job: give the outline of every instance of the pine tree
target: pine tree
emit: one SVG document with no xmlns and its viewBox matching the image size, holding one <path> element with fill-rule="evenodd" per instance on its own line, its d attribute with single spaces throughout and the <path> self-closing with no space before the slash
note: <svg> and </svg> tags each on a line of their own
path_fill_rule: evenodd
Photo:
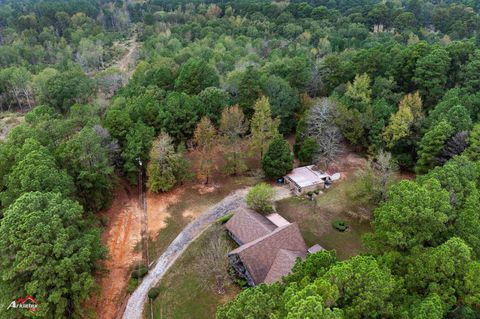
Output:
<svg viewBox="0 0 480 319">
<path fill-rule="evenodd" d="M 288 143 L 281 135 L 276 135 L 271 142 L 267 151 L 264 156 L 262 160 L 262 167 L 265 173 L 268 178 L 276 178 L 281 177 L 285 175 L 292 170 L 293 166 L 293 156 Z"/>
<path fill-rule="evenodd" d="M 473 161 L 480 161 L 480 123 L 474 126 L 470 133 L 468 140 L 468 146 L 466 150 L 465 149 L 465 154 Z"/>
<path fill-rule="evenodd" d="M 427 172 L 436 165 L 436 159 L 442 150 L 445 144 L 450 137 L 453 131 L 452 127 L 447 121 L 442 121 L 434 126 L 431 130 L 426 133 L 419 143 L 419 149 L 418 153 L 419 157 L 415 170 L 417 174 L 422 174 Z"/>
<path fill-rule="evenodd" d="M 301 143 L 300 149 L 298 152 L 298 158 L 302 166 L 303 165 L 308 165 L 312 164 L 316 154 L 317 154 L 319 146 L 315 139 L 312 137 L 307 137 L 302 144 Z"/>
</svg>

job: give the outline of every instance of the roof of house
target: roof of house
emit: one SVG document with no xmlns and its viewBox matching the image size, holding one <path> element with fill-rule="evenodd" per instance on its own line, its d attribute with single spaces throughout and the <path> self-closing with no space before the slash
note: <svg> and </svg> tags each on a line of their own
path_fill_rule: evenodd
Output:
<svg viewBox="0 0 480 319">
<path fill-rule="evenodd" d="M 305 259 L 306 253 L 303 251 L 295 251 L 280 249 L 277 254 L 272 265 L 263 282 L 268 284 L 271 283 L 276 282 L 282 279 L 285 275 L 289 274 L 295 264 L 297 258 Z"/>
<path fill-rule="evenodd" d="M 279 227 L 272 232 L 251 242 L 245 244 L 230 252 L 229 255 L 238 254 L 244 265 L 247 269 L 256 285 L 265 281 L 275 261 L 280 250 L 291 251 L 304 254 L 307 252 L 307 247 L 296 223 L 292 223 L 285 226 Z M 272 274 L 268 279 L 275 278 L 279 279 L 290 272 L 292 264 L 288 254 L 284 253 L 278 257 L 279 259 L 274 268 Z"/>
<path fill-rule="evenodd" d="M 292 172 L 286 176 L 288 178 L 301 187 L 306 187 L 323 183 L 325 178 L 329 177 L 328 174 L 314 169 L 314 164 L 309 166 L 299 167 L 292 170 Z"/>
<path fill-rule="evenodd" d="M 266 216 L 266 218 L 272 222 L 276 227 L 279 227 L 284 226 L 290 224 L 290 222 L 284 218 L 284 217 L 277 213 L 273 213 Z"/>
<path fill-rule="evenodd" d="M 315 245 L 309 248 L 308 249 L 308 253 L 313 254 L 318 252 L 321 251 L 325 250 L 321 245 L 317 244 L 315 244 Z"/>
<path fill-rule="evenodd" d="M 228 231 L 229 231 L 239 240 L 244 244 L 251 242 L 272 232 L 278 227 L 265 217 L 254 211 L 246 208 L 239 208 L 235 213 L 225 225 Z"/>
</svg>

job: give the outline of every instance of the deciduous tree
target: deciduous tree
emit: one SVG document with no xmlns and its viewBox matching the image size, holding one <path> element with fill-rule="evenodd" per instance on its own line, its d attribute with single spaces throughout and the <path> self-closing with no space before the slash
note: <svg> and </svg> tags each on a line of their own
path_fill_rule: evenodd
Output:
<svg viewBox="0 0 480 319">
<path fill-rule="evenodd" d="M 399 105 L 399 110 L 391 116 L 389 124 L 385 129 L 383 135 L 384 140 L 389 148 L 392 148 L 401 140 L 412 136 L 414 127 L 420 127 L 423 119 L 422 106 L 422 102 L 418 93 L 414 94 L 407 94 L 402 100 Z"/>
<path fill-rule="evenodd" d="M 225 165 L 224 169 L 227 174 L 239 174 L 243 172 L 247 169 L 245 162 L 245 156 L 242 150 L 242 138 L 248 128 L 248 124 L 241 109 L 238 105 L 225 108 L 222 113 L 220 123 L 219 133 L 220 133 L 224 155 Z"/>
<path fill-rule="evenodd" d="M 419 147 L 418 154 L 419 158 L 416 165 L 415 170 L 417 174 L 423 174 L 427 172 L 436 165 L 436 159 L 440 154 L 446 143 L 451 136 L 453 129 L 449 123 L 445 121 L 441 121 L 429 131 L 426 133 L 419 143 Z"/>
<path fill-rule="evenodd" d="M 468 138 L 468 146 L 466 150 L 465 151 L 465 155 L 474 161 L 479 161 L 480 159 L 480 124 L 476 124 L 471 131 Z"/>
<path fill-rule="evenodd" d="M 363 74 L 359 75 L 357 74 L 352 84 L 350 81 L 347 85 L 347 89 L 345 95 L 350 101 L 353 107 L 359 111 L 363 113 L 371 102 L 372 91 L 370 87 L 371 80 L 368 74 Z"/>
<path fill-rule="evenodd" d="M 105 208 L 110 204 L 111 199 L 116 180 L 114 172 L 114 164 L 118 164 L 118 160 L 120 150 L 117 141 L 112 139 L 108 131 L 99 125 L 85 127 L 66 142 L 59 146 L 57 153 L 62 165 L 73 176 L 77 191 L 77 195 L 86 210 L 95 212 Z"/>
<path fill-rule="evenodd" d="M 189 168 L 184 166 L 187 162 L 183 160 L 184 156 L 181 152 L 176 152 L 174 147 L 173 140 L 167 133 L 161 133 L 153 143 L 150 153 L 150 160 L 147 167 L 147 178 L 148 176 L 147 186 L 151 192 L 155 193 L 160 191 L 165 192 L 173 188 L 178 183 L 184 181 L 184 176 L 181 174 Z"/>
<path fill-rule="evenodd" d="M 248 206 L 262 213 L 268 213 L 272 212 L 273 208 L 273 203 L 274 199 L 275 191 L 271 185 L 264 183 L 260 183 L 250 189 L 246 197 L 246 202 Z"/>
<path fill-rule="evenodd" d="M 228 280 L 228 274 L 229 264 L 227 256 L 230 249 L 224 229 L 220 226 L 217 225 L 208 230 L 208 242 L 205 243 L 198 256 L 199 260 L 197 267 L 202 281 L 209 289 L 213 289 L 217 294 L 221 295 L 225 294 L 225 287 Z"/>
<path fill-rule="evenodd" d="M 259 156 L 261 160 L 268 147 L 270 142 L 274 136 L 278 134 L 279 119 L 272 119 L 270 106 L 269 101 L 267 97 L 263 96 L 255 103 L 254 110 L 254 114 L 251 120 L 250 127 L 251 134 L 250 137 L 251 142 L 250 147 L 252 153 L 260 155 Z"/>
</svg>

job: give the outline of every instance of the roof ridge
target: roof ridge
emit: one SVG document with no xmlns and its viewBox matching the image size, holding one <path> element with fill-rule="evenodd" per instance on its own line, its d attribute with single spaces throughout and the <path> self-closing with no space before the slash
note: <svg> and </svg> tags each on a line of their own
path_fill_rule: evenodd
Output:
<svg viewBox="0 0 480 319">
<path fill-rule="evenodd" d="M 295 222 L 279 227 L 278 227 L 268 234 L 265 235 L 259 238 L 238 247 L 230 252 L 230 254 L 239 252 L 244 251 L 273 235 L 293 225 L 298 226 L 296 222 Z"/>
</svg>

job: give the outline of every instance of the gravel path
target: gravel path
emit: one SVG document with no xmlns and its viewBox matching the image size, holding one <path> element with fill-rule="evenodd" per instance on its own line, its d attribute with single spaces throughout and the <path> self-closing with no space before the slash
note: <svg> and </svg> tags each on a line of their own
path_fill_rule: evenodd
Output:
<svg viewBox="0 0 480 319">
<path fill-rule="evenodd" d="M 228 196 L 215 206 L 208 210 L 186 226 L 165 251 L 158 259 L 156 263 L 134 292 L 130 297 L 123 315 L 122 319 L 142 319 L 143 310 L 149 289 L 157 285 L 162 278 L 175 261 L 185 250 L 211 223 L 235 209 L 244 204 L 244 198 L 249 189 L 242 189 Z"/>
<path fill-rule="evenodd" d="M 122 319 L 142 319 L 143 310 L 149 289 L 156 286 L 176 260 L 197 237 L 214 221 L 241 206 L 244 205 L 244 201 L 249 188 L 239 190 L 228 196 L 216 205 L 208 210 L 186 226 L 158 259 L 154 266 L 144 278 L 141 283 L 130 297 L 123 315 Z M 275 201 L 291 196 L 290 192 L 287 187 L 275 186 Z"/>
</svg>

